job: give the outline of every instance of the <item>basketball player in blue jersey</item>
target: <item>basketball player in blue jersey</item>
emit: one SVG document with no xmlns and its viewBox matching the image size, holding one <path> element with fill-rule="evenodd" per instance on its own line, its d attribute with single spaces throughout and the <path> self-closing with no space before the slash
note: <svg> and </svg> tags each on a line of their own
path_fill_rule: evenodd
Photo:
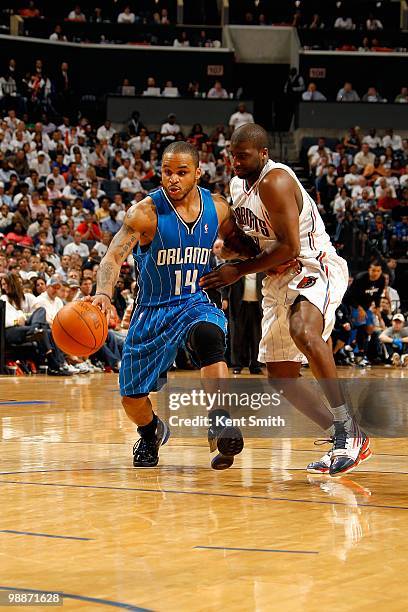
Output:
<svg viewBox="0 0 408 612">
<path fill-rule="evenodd" d="M 192 145 L 182 142 L 174 142 L 165 149 L 162 162 L 162 187 L 128 210 L 122 228 L 114 237 L 99 267 L 96 294 L 92 302 L 108 313 L 122 263 L 132 250 L 138 272 L 138 292 L 131 322 L 124 346 L 120 374 L 120 387 L 123 406 L 128 416 L 138 427 L 140 438 L 133 448 L 133 464 L 137 467 L 152 467 L 157 465 L 159 447 L 167 442 L 170 433 L 167 425 L 153 413 L 149 393 L 158 389 L 160 381 L 172 365 L 179 347 L 185 347 L 201 369 L 202 379 L 227 379 L 228 371 L 224 356 L 225 346 L 226 320 L 223 312 L 214 305 L 199 285 L 200 278 L 210 271 L 209 261 L 213 245 L 219 234 L 223 239 L 227 249 L 242 252 L 247 258 L 259 252 L 255 242 L 240 229 L 228 204 L 223 198 L 197 186 L 200 176 L 198 153 Z M 216 417 L 229 416 L 225 411 L 217 410 L 209 416 L 213 419 L 209 434 L 210 451 L 219 450 L 211 464 L 214 469 L 224 469 L 232 465 L 234 458 L 244 447 L 240 429 L 231 427 L 214 426 Z"/>
<path fill-rule="evenodd" d="M 315 202 L 305 190 L 290 167 L 269 160 L 267 133 L 260 125 L 248 124 L 234 131 L 231 141 L 231 150 L 235 175 L 230 186 L 234 212 L 240 225 L 248 235 L 257 240 L 262 252 L 242 263 L 227 264 L 205 276 L 200 282 L 203 288 L 216 288 L 234 283 L 245 274 L 266 271 L 296 258 L 301 266 L 288 268 L 283 274 L 266 276 L 263 285 L 263 316 L 259 360 L 267 365 L 268 376 L 284 385 L 283 379 L 292 379 L 285 387 L 285 397 L 327 431 L 332 447 L 320 460 L 308 465 L 308 471 L 339 476 L 352 470 L 370 457 L 369 438 L 359 427 L 347 405 L 339 382 L 329 339 L 334 325 L 336 309 L 340 304 L 347 288 L 348 278 L 347 264 L 336 252 L 326 231 Z M 317 395 L 312 393 L 298 380 L 303 354 L 307 357 L 311 370 L 323 389 L 330 406 L 330 411 Z"/>
</svg>

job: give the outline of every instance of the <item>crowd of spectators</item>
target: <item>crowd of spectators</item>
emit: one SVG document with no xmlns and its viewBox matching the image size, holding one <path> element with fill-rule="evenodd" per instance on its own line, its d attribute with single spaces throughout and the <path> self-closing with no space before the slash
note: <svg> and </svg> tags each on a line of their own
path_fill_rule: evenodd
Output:
<svg viewBox="0 0 408 612">
<path fill-rule="evenodd" d="M 64 17 L 56 16 L 50 7 L 41 8 L 39 4 L 31 1 L 23 8 L 12 7 L 10 10 L 24 18 L 24 30 L 25 35 L 43 38 L 56 42 L 72 42 L 79 43 L 96 42 L 108 44 L 136 44 L 187 47 L 221 48 L 221 28 L 206 30 L 186 27 L 184 30 L 176 26 L 175 7 L 169 8 L 152 0 L 151 2 L 137 3 L 114 2 L 92 7 L 76 4 L 67 9 Z"/>
<path fill-rule="evenodd" d="M 343 102 L 358 102 L 383 103 L 392 102 L 402 104 L 408 103 L 408 87 L 404 86 L 400 87 L 391 100 L 389 100 L 382 95 L 375 86 L 370 86 L 361 96 L 354 88 L 351 82 L 347 81 L 339 89 L 335 97 L 332 101 Z M 296 68 L 291 70 L 295 77 L 296 81 L 289 76 L 287 82 L 285 93 L 289 93 L 305 102 L 324 102 L 329 99 L 325 92 L 320 91 L 315 81 L 310 81 L 306 87 L 305 82 L 302 76 L 297 74 Z"/>
<path fill-rule="evenodd" d="M 406 259 L 408 254 L 408 142 L 390 128 L 380 135 L 374 128 L 364 135 L 358 127 L 352 127 L 341 140 L 321 138 L 304 151 L 314 188 L 314 193 L 323 219 L 339 254 L 352 264 L 357 261 L 370 261 L 368 271 L 354 279 L 344 302 L 338 312 L 338 319 L 334 336 L 334 350 L 339 363 L 350 363 L 356 361 L 362 366 L 372 362 L 408 366 L 407 358 L 401 359 L 408 352 L 407 339 L 399 346 L 384 346 L 384 332 L 389 328 L 402 327 L 405 332 L 397 338 L 406 338 L 404 319 L 401 310 L 405 308 L 395 287 L 397 260 Z"/>
</svg>

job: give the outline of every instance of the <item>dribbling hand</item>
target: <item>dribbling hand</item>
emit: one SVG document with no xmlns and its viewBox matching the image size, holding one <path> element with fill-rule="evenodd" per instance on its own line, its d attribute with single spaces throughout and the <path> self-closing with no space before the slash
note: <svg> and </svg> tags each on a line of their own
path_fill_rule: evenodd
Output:
<svg viewBox="0 0 408 612">
<path fill-rule="evenodd" d="M 94 296 L 86 296 L 83 301 L 92 303 L 92 305 L 97 306 L 105 315 L 109 326 L 109 322 L 111 311 L 111 302 L 107 296 L 99 294 Z"/>
</svg>

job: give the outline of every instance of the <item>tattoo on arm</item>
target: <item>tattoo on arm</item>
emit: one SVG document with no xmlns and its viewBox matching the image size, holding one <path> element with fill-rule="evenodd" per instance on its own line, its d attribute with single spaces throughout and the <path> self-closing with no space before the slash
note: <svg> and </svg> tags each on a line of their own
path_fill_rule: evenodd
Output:
<svg viewBox="0 0 408 612">
<path fill-rule="evenodd" d="M 115 286 L 119 275 L 119 269 L 115 270 L 113 265 L 111 263 L 102 261 L 99 268 L 97 276 L 97 291 L 103 292 L 109 294 L 107 295 L 112 295 Z"/>
<path fill-rule="evenodd" d="M 121 265 L 133 246 L 139 241 L 139 233 L 127 225 L 123 225 L 120 231 L 114 237 L 105 256 L 102 260 L 97 275 L 97 292 L 101 292 L 112 295 L 119 276 Z"/>
</svg>

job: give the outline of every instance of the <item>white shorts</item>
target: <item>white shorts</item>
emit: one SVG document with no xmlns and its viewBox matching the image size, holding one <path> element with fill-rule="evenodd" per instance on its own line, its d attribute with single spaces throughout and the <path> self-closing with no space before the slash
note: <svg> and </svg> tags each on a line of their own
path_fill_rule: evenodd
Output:
<svg viewBox="0 0 408 612">
<path fill-rule="evenodd" d="M 289 361 L 302 362 L 305 357 L 299 351 L 290 335 L 289 328 L 289 318 L 291 306 L 299 295 L 303 296 L 320 310 L 324 318 L 324 327 L 322 336 L 325 341 L 330 337 L 335 321 L 335 312 L 342 300 L 348 286 L 348 269 L 346 261 L 335 253 L 331 253 L 317 258 L 300 259 L 303 267 L 299 274 L 294 275 L 293 271 L 274 277 L 267 276 L 263 282 L 263 303 L 262 336 L 259 349 L 259 361 L 263 363 L 282 361 Z"/>
</svg>

